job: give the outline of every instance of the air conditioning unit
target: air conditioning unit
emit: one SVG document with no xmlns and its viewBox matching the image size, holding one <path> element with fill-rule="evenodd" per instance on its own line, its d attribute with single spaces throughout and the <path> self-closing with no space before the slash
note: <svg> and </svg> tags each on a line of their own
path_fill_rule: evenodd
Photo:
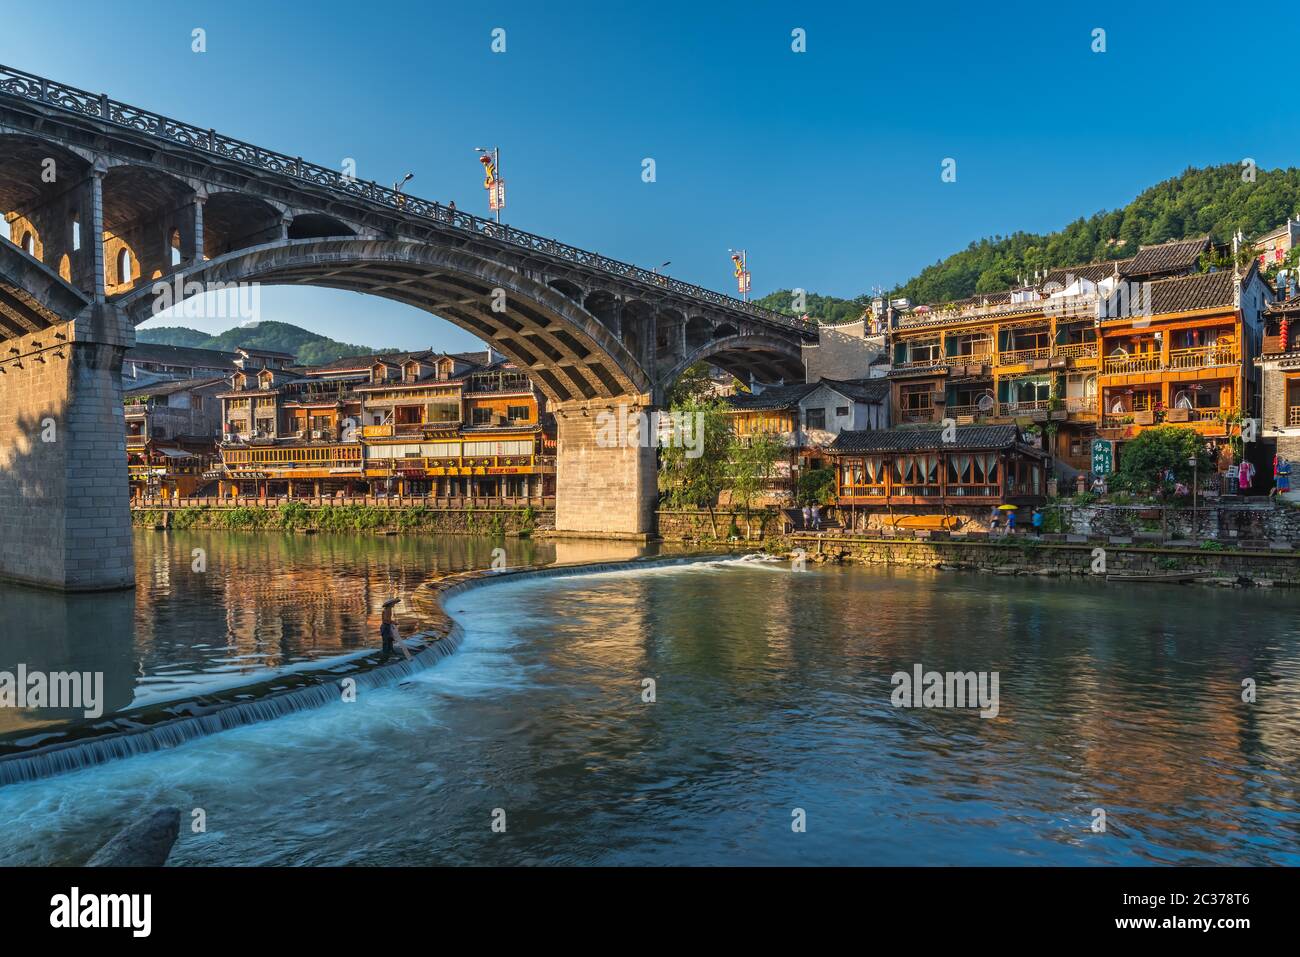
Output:
<svg viewBox="0 0 1300 957">
<path fill-rule="evenodd" d="M 233 442 L 237 440 L 237 435 L 233 433 L 223 433 L 223 442 Z"/>
<path fill-rule="evenodd" d="M 321 430 L 313 430 L 311 433 L 311 438 L 315 440 L 321 440 L 325 438 L 325 432 Z"/>
</svg>

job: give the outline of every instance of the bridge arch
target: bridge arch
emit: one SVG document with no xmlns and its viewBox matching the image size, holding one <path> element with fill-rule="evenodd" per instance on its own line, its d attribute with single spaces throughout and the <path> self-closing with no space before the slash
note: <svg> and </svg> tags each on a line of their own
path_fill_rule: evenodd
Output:
<svg viewBox="0 0 1300 957">
<path fill-rule="evenodd" d="M 134 287 L 137 282 L 172 272 L 172 232 L 180 226 L 188 227 L 196 190 L 179 177 L 151 167 L 127 163 L 109 166 L 102 176 L 102 237 L 104 261 L 109 265 L 105 279 L 107 294 L 113 295 Z M 183 236 L 189 228 L 180 228 Z M 129 274 L 121 268 L 129 265 Z"/>
<path fill-rule="evenodd" d="M 194 295 L 236 283 L 252 283 L 323 286 L 373 294 L 411 305 L 449 321 L 486 341 L 536 378 L 540 389 L 555 403 L 648 394 L 652 385 L 634 357 L 595 317 L 550 287 L 510 269 L 461 250 L 415 242 L 354 239 L 305 239 L 282 241 L 238 250 L 179 271 L 168 284 L 169 306 Z M 157 295 L 149 285 L 113 299 L 135 325 L 153 317 Z"/>
<path fill-rule="evenodd" d="M 277 206 L 262 198 L 239 192 L 217 192 L 208 194 L 203 204 L 203 255 L 209 259 L 214 259 L 231 252 L 260 245 L 283 238 L 283 211 Z M 182 255 L 183 260 L 195 257 Z"/>
<path fill-rule="evenodd" d="M 801 353 L 779 337 L 760 334 L 745 334 L 741 333 L 710 341 L 688 352 L 660 377 L 657 383 L 657 394 L 662 396 L 688 368 L 698 362 L 707 361 L 742 379 L 752 372 L 760 381 L 771 383 L 778 381 L 802 381 L 805 375 Z"/>
</svg>

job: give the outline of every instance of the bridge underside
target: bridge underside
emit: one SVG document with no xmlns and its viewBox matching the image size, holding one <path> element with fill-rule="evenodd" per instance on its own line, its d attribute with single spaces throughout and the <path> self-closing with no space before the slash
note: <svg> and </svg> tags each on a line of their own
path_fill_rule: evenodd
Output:
<svg viewBox="0 0 1300 957">
<path fill-rule="evenodd" d="M 702 290 L 540 238 L 402 198 L 379 210 L 373 183 L 362 198 L 289 176 L 302 162 L 250 174 L 244 152 L 223 156 L 173 143 L 159 152 L 144 131 L 65 112 L 42 94 L 37 103 L 14 110 L 0 97 L 0 210 L 10 241 L 0 241 L 0 577 L 71 590 L 130 587 L 133 573 L 120 367 L 137 325 L 153 317 L 160 306 L 239 283 L 323 286 L 390 298 L 446 319 L 490 344 L 525 371 L 547 397 L 557 420 L 557 529 L 565 533 L 642 537 L 653 532 L 656 460 L 653 444 L 608 440 L 602 417 L 650 412 L 686 367 L 705 359 L 742 378 L 771 382 L 801 377 L 800 331 Z M 170 301 L 162 300 L 154 284 L 166 284 Z M 47 180 L 43 170 L 52 162 L 58 177 Z"/>
</svg>

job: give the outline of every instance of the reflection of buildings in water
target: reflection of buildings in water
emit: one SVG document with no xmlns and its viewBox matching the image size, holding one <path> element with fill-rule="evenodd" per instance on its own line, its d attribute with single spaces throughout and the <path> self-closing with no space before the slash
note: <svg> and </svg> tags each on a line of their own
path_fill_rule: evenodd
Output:
<svg viewBox="0 0 1300 957">
<path fill-rule="evenodd" d="M 20 623 L 22 627 L 7 627 L 0 634 L 0 670 L 16 675 L 18 663 L 25 664 L 28 672 L 99 672 L 103 673 L 102 710 L 106 714 L 131 702 L 138 676 L 133 645 L 133 620 L 134 596 L 128 592 L 65 595 L 36 589 L 0 586 L 0 600 L 7 620 Z M 0 735 L 84 717 L 82 709 L 28 709 L 0 708 Z"/>
<path fill-rule="evenodd" d="M 576 539 L 555 539 L 553 543 L 555 551 L 555 562 L 559 564 L 568 564 L 594 562 L 608 562 L 629 560 L 638 557 L 645 552 L 644 546 L 634 542 Z"/>
</svg>

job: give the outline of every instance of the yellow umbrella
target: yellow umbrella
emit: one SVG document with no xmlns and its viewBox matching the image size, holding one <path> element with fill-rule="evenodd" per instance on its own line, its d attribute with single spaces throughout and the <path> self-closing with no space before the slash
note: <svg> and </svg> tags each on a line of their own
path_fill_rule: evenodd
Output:
<svg viewBox="0 0 1300 957">
<path fill-rule="evenodd" d="M 1018 506 L 1009 504 L 1005 504 L 998 507 L 999 510 L 1018 510 Z"/>
</svg>

